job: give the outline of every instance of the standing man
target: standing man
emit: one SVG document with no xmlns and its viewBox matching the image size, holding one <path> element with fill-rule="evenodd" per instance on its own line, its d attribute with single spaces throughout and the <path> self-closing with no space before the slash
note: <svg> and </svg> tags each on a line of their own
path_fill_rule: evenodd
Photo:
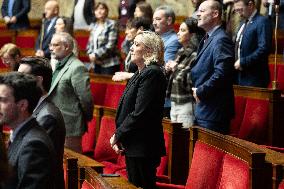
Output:
<svg viewBox="0 0 284 189">
<path fill-rule="evenodd" d="M 2 6 L 1 10 L 2 12 L 2 18 L 3 16 L 5 22 L 7 25 L 8 29 L 19 30 L 24 29 L 28 29 L 30 25 L 29 19 L 28 18 L 28 14 L 30 11 L 31 4 L 30 0 L 4 0 Z"/>
<path fill-rule="evenodd" d="M 53 74 L 51 87 L 49 91 L 49 95 L 50 99 L 61 111 L 64 119 L 66 130 L 65 146 L 77 152 L 81 152 L 81 141 L 82 135 L 86 130 L 87 126 L 87 122 L 91 120 L 93 115 L 93 103 L 90 88 L 90 81 L 89 74 L 83 63 L 72 53 L 73 47 L 73 39 L 71 35 L 62 31 L 61 33 L 56 33 L 54 34 L 50 44 L 50 50 L 53 56 L 59 61 L 57 64 Z"/>
<path fill-rule="evenodd" d="M 43 26 L 41 29 L 40 34 L 37 39 L 36 44 L 36 56 L 45 57 L 49 59 L 50 59 L 49 43 L 50 43 L 52 37 L 55 32 L 55 27 L 54 27 L 59 14 L 59 5 L 57 1 L 55 0 L 50 0 L 46 2 L 44 10 L 45 17 L 44 21 Z"/>
<path fill-rule="evenodd" d="M 50 88 L 52 77 L 52 70 L 50 65 L 49 60 L 41 57 L 26 57 L 21 60 L 20 65 L 18 71 L 23 73 L 30 74 L 36 77 L 38 84 L 42 91 L 42 95 L 36 107 L 33 112 L 33 117 L 35 117 L 40 126 L 44 128 L 47 132 L 54 146 L 56 155 L 56 163 L 55 180 L 55 184 L 57 189 L 64 189 L 63 159 L 64 150 L 65 134 L 66 132 L 63 117 L 60 111 L 48 98 L 48 92 Z"/>
<path fill-rule="evenodd" d="M 167 73 L 170 69 L 168 67 L 167 63 L 171 60 L 175 60 L 175 58 L 177 51 L 181 48 L 181 44 L 178 41 L 177 35 L 174 30 L 175 14 L 173 10 L 170 6 L 164 5 L 163 5 L 155 9 L 153 16 L 153 26 L 155 30 L 155 31 L 162 39 L 164 43 L 164 60 L 166 64 L 165 68 L 166 68 Z M 164 113 L 164 117 L 166 117 L 170 118 L 170 110 L 171 102 L 169 98 L 165 98 Z"/>
<path fill-rule="evenodd" d="M 235 51 L 236 57 L 234 66 L 238 73 L 237 76 L 237 84 L 240 85 L 245 86 L 262 87 L 266 88 L 268 85 L 270 80 L 269 73 L 268 60 L 269 52 L 271 47 L 272 39 L 272 26 L 268 18 L 260 15 L 257 11 L 254 0 L 234 0 L 234 9 L 239 15 L 243 21 L 237 34 L 235 46 Z"/>
<path fill-rule="evenodd" d="M 2 189 L 19 189 L 23 188 L 36 189 L 54 189 L 54 180 L 55 152 L 52 143 L 45 130 L 39 126 L 36 120 L 32 116 L 33 109 L 35 108 L 41 95 L 41 92 L 34 77 L 16 72 L 12 72 L 0 77 L 0 124 L 7 124 L 12 130 L 9 143 L 8 152 L 8 159 L 12 172 L 8 180 L 2 185 Z"/>
<path fill-rule="evenodd" d="M 206 0 L 199 6 L 199 10 L 197 14 L 198 20 L 198 26 L 202 28 L 207 32 L 206 37 L 202 41 L 198 50 L 198 53 L 195 64 L 191 71 L 191 75 L 194 88 L 193 89 L 193 94 L 196 101 L 195 118 L 196 116 L 195 124 L 220 133 L 227 134 L 229 130 L 230 121 L 234 115 L 234 96 L 233 92 L 234 52 L 234 46 L 232 42 L 221 26 L 222 22 L 221 18 L 222 12 L 222 6 L 218 1 L 212 0 Z"/>
</svg>

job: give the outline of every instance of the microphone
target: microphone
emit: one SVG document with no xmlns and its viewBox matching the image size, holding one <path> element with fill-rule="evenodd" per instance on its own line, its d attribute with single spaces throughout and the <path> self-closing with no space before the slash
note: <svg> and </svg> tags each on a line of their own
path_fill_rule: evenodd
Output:
<svg viewBox="0 0 284 189">
<path fill-rule="evenodd" d="M 274 0 L 268 0 L 269 5 L 268 10 L 268 15 L 271 16 L 272 16 L 273 8 Z"/>
</svg>

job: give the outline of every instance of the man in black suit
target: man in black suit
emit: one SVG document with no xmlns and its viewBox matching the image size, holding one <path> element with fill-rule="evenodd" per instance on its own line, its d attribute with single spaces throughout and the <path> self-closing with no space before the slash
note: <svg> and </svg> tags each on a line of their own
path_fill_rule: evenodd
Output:
<svg viewBox="0 0 284 189">
<path fill-rule="evenodd" d="M 8 160 L 11 167 L 12 174 L 6 182 L 2 184 L 2 189 L 18 189 L 22 188 L 31 189 L 52 189 L 56 186 L 54 184 L 55 152 L 52 143 L 45 130 L 39 126 L 36 120 L 32 117 L 32 113 L 41 95 L 41 91 L 37 84 L 36 79 L 32 76 L 16 72 L 11 72 L 6 75 L 0 77 L 0 125 L 7 124 L 12 130 L 9 143 L 8 152 Z"/>
<path fill-rule="evenodd" d="M 191 78 L 194 86 L 193 91 L 194 98 L 196 99 L 195 118 L 195 124 L 221 133 L 227 134 L 229 130 L 230 121 L 234 115 L 233 75 L 234 71 L 234 44 L 221 26 L 222 22 L 221 18 L 222 12 L 222 6 L 218 1 L 212 0 L 206 0 L 199 6 L 199 10 L 197 14 L 198 20 L 198 26 L 202 28 L 207 32 L 206 37 L 202 41 L 199 48 L 195 63 L 191 71 Z"/>
<path fill-rule="evenodd" d="M 24 73 L 33 75 L 37 78 L 38 84 L 42 91 L 42 96 L 38 104 L 34 110 L 33 115 L 36 119 L 41 127 L 43 127 L 47 132 L 53 143 L 55 150 L 57 159 L 56 160 L 56 170 L 55 174 L 56 182 L 56 188 L 63 189 L 64 187 L 63 163 L 63 159 L 65 136 L 66 131 L 63 117 L 60 111 L 53 103 L 49 101 L 47 93 L 48 93 L 51 84 L 52 76 L 52 70 L 50 65 L 48 59 L 43 58 L 39 57 L 28 57 L 21 59 L 20 65 L 18 71 Z"/>
<path fill-rule="evenodd" d="M 44 21 L 43 26 L 41 29 L 40 34 L 37 39 L 36 44 L 36 56 L 45 57 L 49 59 L 50 59 L 51 53 L 50 55 L 49 44 L 50 42 L 54 33 L 55 33 L 55 29 L 54 27 L 59 14 L 59 5 L 57 1 L 55 0 L 50 0 L 46 2 L 44 11 L 45 13 L 45 17 Z"/>
<path fill-rule="evenodd" d="M 31 4 L 30 0 L 4 0 L 2 6 L 1 10 L 2 12 L 2 17 L 3 17 L 5 22 L 7 25 L 8 29 L 18 30 L 21 29 L 25 29 L 29 28 L 30 24 L 28 17 L 28 14 L 30 10 Z"/>
</svg>

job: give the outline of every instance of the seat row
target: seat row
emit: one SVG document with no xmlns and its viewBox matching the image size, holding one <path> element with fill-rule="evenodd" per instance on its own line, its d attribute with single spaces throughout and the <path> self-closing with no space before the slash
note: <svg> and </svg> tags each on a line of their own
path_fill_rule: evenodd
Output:
<svg viewBox="0 0 284 189">
<path fill-rule="evenodd" d="M 259 145 L 240 139 L 228 135 L 224 135 L 195 126 L 190 128 L 189 132 L 190 134 L 187 143 L 187 150 L 182 153 L 187 153 L 187 158 L 182 160 L 173 160 L 178 163 L 180 167 L 186 167 L 187 173 L 185 176 L 186 182 L 177 184 L 161 182 L 157 182 L 158 188 L 177 188 L 200 189 L 204 188 L 213 189 L 229 188 L 234 189 L 281 189 L 284 185 L 283 175 L 284 167 L 284 154 L 275 151 L 263 146 Z M 66 169 L 66 173 L 67 177 L 71 175 L 72 181 L 66 178 L 66 181 L 73 182 L 71 186 L 75 185 L 85 189 L 92 188 L 136 188 L 130 184 L 122 177 L 102 177 L 91 164 L 88 165 L 87 161 L 82 161 L 83 155 L 75 153 L 65 148 L 65 157 L 74 158 L 78 160 L 77 171 L 73 168 Z M 284 150 L 279 148 L 275 150 Z M 172 141 L 169 142 L 170 146 Z M 67 189 L 71 189 L 69 186 Z"/>
</svg>

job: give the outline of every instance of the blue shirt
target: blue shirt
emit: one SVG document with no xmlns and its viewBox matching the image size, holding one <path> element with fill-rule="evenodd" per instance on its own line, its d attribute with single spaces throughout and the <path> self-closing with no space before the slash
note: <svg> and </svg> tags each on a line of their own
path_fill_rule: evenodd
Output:
<svg viewBox="0 0 284 189">
<path fill-rule="evenodd" d="M 9 0 L 8 3 L 8 13 L 9 17 L 12 17 L 13 15 L 13 11 L 12 11 L 14 3 L 14 0 Z"/>
<path fill-rule="evenodd" d="M 169 60 L 175 60 L 175 58 L 177 51 L 181 48 L 181 44 L 178 41 L 177 35 L 174 30 L 169 30 L 169 31 L 162 34 L 161 37 L 164 43 L 165 52 L 164 53 L 164 60 L 166 64 Z"/>
</svg>

